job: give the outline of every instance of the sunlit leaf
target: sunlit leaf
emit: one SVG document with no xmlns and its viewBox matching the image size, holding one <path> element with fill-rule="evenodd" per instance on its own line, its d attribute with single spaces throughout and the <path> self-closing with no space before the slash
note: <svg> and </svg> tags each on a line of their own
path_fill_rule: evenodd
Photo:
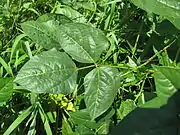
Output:
<svg viewBox="0 0 180 135">
<path fill-rule="evenodd" d="M 113 102 L 118 89 L 120 84 L 120 76 L 118 70 L 116 69 L 111 68 L 107 67 L 99 67 L 97 68 L 96 68 L 86 75 L 84 80 L 85 90 L 85 103 L 90 114 L 91 119 L 95 119 L 106 111 L 107 111 L 110 106 L 111 106 Z"/>
<path fill-rule="evenodd" d="M 76 67 L 72 60 L 63 52 L 59 52 L 55 50 L 49 50 L 51 51 L 43 52 L 41 55 L 32 57 L 23 67 L 19 72 L 15 80 L 15 82 L 19 84 L 25 89 L 38 93 L 61 93 L 66 94 L 71 93 L 74 88 L 75 88 L 77 75 Z"/>
<path fill-rule="evenodd" d="M 67 23 L 69 24 L 61 25 L 59 29 L 57 29 L 57 34 L 59 42 L 64 50 L 76 60 L 79 62 L 86 63 L 95 63 L 99 58 L 101 54 L 108 46 L 108 41 L 102 31 L 93 27 L 84 24 L 76 23 Z"/>
<path fill-rule="evenodd" d="M 51 20 L 49 21 L 40 23 L 35 21 L 29 21 L 24 23 L 23 22 L 21 26 L 26 35 L 30 37 L 33 41 L 45 48 L 48 49 L 54 48 L 54 47 L 58 48 L 62 48 L 61 47 L 57 41 L 56 37 L 53 33 L 55 32 L 56 28 L 58 25 L 59 24 L 55 21 Z"/>
</svg>

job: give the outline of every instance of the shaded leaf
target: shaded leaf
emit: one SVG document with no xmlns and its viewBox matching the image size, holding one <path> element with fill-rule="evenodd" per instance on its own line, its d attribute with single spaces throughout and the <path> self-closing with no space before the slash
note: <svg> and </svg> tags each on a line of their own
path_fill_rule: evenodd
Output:
<svg viewBox="0 0 180 135">
<path fill-rule="evenodd" d="M 161 135 L 159 134 L 168 135 L 177 135 L 177 133 L 179 129 L 180 120 L 179 115 L 180 111 L 179 107 L 180 101 L 180 92 L 178 91 L 180 87 L 180 85 L 178 81 L 176 81 L 180 79 L 180 68 L 174 67 L 165 67 L 153 66 L 155 70 L 155 79 L 156 89 L 158 97 L 155 98 L 147 102 L 131 112 L 123 119 L 115 130 L 113 130 L 112 135 L 126 134 L 127 135 Z M 131 129 L 132 130 L 127 130 L 127 129 Z"/>
<path fill-rule="evenodd" d="M 2 105 L 10 99 L 12 95 L 13 91 L 13 78 L 1 78 L 0 76 L 0 107 Z"/>
<path fill-rule="evenodd" d="M 78 125 L 77 127 L 76 125 L 76 130 L 79 134 L 80 135 L 94 135 L 95 134 L 94 131 L 82 125 Z"/>
<path fill-rule="evenodd" d="M 34 115 L 30 117 L 33 117 L 32 122 L 31 122 L 29 130 L 27 135 L 35 135 L 36 133 L 36 120 L 38 111 L 37 110 L 33 112 L 32 115 Z"/>
<path fill-rule="evenodd" d="M 3 135 L 8 135 L 12 133 L 14 129 L 18 127 L 18 126 L 24 119 L 28 117 L 28 115 L 30 115 L 34 108 L 32 106 L 30 107 L 24 111 L 23 110 L 22 114 L 20 114 L 18 118 L 13 122 L 5 132 Z"/>
<path fill-rule="evenodd" d="M 39 103 L 39 108 L 38 109 L 41 117 L 42 123 L 43 121 L 44 128 L 46 132 L 47 135 L 53 135 L 52 132 L 48 119 L 48 118 L 41 105 Z"/>
<path fill-rule="evenodd" d="M 109 110 L 104 113 L 104 114 L 97 118 L 100 119 L 96 121 L 99 121 L 96 123 L 100 126 L 101 125 L 106 121 L 110 119 L 111 119 L 111 116 L 112 118 L 115 113 L 115 110 L 111 108 Z"/>
<path fill-rule="evenodd" d="M 180 84 L 178 80 L 180 80 L 180 68 L 176 67 L 167 67 L 163 66 L 161 67 L 157 66 L 153 66 L 156 72 L 155 73 L 155 77 L 156 91 L 158 96 L 162 96 L 169 97 L 173 95 L 179 88 L 180 90 Z"/>
<path fill-rule="evenodd" d="M 133 3 L 139 7 L 149 12 L 152 12 L 160 15 L 167 18 L 168 19 L 173 23 L 174 23 L 177 28 L 180 29 L 179 20 L 180 22 L 180 7 L 179 0 L 132 0 Z"/>
<path fill-rule="evenodd" d="M 89 113 L 87 109 L 82 109 L 84 110 L 80 110 L 75 112 L 70 113 L 71 118 L 74 122 L 74 123 L 78 125 L 82 125 L 88 128 L 95 129 L 97 128 L 96 121 L 92 120 L 91 119 Z"/>
<path fill-rule="evenodd" d="M 113 129 L 111 134 L 114 135 L 124 134 L 127 135 L 177 135 L 177 132 L 179 129 L 180 120 L 178 116 L 180 111 L 178 106 L 180 102 L 179 98 L 180 94 L 180 93 L 176 93 L 176 94 L 172 96 L 169 100 L 167 98 L 163 97 L 157 97 L 143 105 L 139 108 L 137 108 L 127 115 L 120 123 L 117 127 L 116 129 Z"/>
<path fill-rule="evenodd" d="M 136 106 L 133 100 L 128 99 L 128 100 L 122 102 L 119 109 L 117 110 L 118 112 L 118 116 L 121 120 L 122 119 L 129 113 L 136 108 Z"/>
<path fill-rule="evenodd" d="M 109 133 L 110 122 L 112 121 L 108 120 L 106 121 L 98 128 L 97 133 L 99 135 L 108 135 Z"/>
</svg>

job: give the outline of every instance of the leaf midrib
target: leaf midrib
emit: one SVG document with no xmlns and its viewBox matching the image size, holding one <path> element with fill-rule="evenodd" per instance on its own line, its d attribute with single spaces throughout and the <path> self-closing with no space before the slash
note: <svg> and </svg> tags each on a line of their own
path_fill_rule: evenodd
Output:
<svg viewBox="0 0 180 135">
<path fill-rule="evenodd" d="M 31 24 L 25 24 L 27 23 L 23 24 L 24 25 L 29 26 L 37 30 L 38 31 L 42 32 L 43 33 L 49 37 L 50 39 L 59 44 L 57 41 L 52 38 L 51 38 L 50 34 L 46 34 L 48 33 L 42 30 L 37 27 L 35 27 L 35 26 Z M 35 23 L 37 22 L 33 22 Z M 40 24 L 38 24 L 38 25 L 39 25 Z M 36 24 L 36 25 L 37 25 L 37 24 Z"/>
<path fill-rule="evenodd" d="M 157 0 L 158 3 L 165 5 L 165 6 L 176 10 L 180 10 L 180 9 L 179 9 L 176 7 L 175 7 L 172 5 L 164 3 L 163 1 Z"/>
<path fill-rule="evenodd" d="M 95 63 L 94 59 L 90 56 L 88 52 L 79 44 L 76 40 L 65 31 L 63 31 L 74 43 L 75 41 L 75 45 L 78 45 L 85 53 L 90 59 L 90 62 L 91 60 L 94 64 Z M 65 25 L 64 27 L 66 28 Z M 63 45 L 62 44 L 62 46 L 63 46 Z"/>
<path fill-rule="evenodd" d="M 24 77 L 22 77 L 19 79 L 14 80 L 16 81 L 30 77 L 37 76 L 41 76 L 45 74 L 50 74 L 58 72 L 60 72 L 60 70 L 63 71 L 73 71 L 74 70 L 75 72 L 75 68 L 72 68 L 68 69 L 63 69 L 55 70 L 48 72 L 43 73 L 35 74 L 28 75 Z"/>
</svg>

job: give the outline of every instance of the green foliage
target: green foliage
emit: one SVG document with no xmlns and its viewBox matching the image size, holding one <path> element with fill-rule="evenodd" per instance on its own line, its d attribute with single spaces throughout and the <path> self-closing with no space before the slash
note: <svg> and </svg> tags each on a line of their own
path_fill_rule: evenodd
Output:
<svg viewBox="0 0 180 135">
<path fill-rule="evenodd" d="M 166 67 L 162 67 L 157 66 L 153 67 L 157 70 L 155 73 L 155 80 L 158 97 L 155 98 L 131 112 L 128 116 L 123 119 L 116 130 L 114 130 L 112 134 L 119 134 L 136 135 L 134 134 L 143 135 L 145 134 L 150 135 L 152 134 L 157 135 L 162 134 L 167 135 L 171 134 L 174 135 L 177 133 L 178 127 L 178 120 L 177 116 L 179 113 L 179 105 L 178 105 L 180 102 L 179 97 L 179 93 L 180 92 L 175 89 L 176 87 L 179 91 L 179 83 L 175 80 L 179 78 L 178 72 L 178 68 Z M 127 128 L 131 128 L 131 130 L 127 131 Z"/>
<path fill-rule="evenodd" d="M 7 0 L 0 3 L 0 109 L 0 134 L 8 135 L 11 134 L 33 135 L 38 134 L 56 135 L 60 134 L 65 135 L 79 135 L 90 134 L 95 135 L 110 134 L 114 135 L 118 134 L 127 135 L 158 135 L 162 134 L 167 135 L 176 135 L 179 127 L 179 88 L 180 70 L 179 65 L 180 43 L 179 30 L 180 19 L 179 2 L 176 0 L 58 0 L 44 1 L 40 0 L 36 1 L 32 0 L 11 1 Z"/>
<path fill-rule="evenodd" d="M 70 55 L 77 61 L 83 63 L 95 63 L 99 58 L 102 53 L 108 46 L 108 41 L 104 35 L 101 31 L 92 27 L 86 25 L 75 23 L 67 23 L 69 24 L 61 25 L 58 30 L 58 27 L 57 30 L 56 36 L 59 37 L 58 40 L 60 44 L 64 50 L 66 52 Z"/>
<path fill-rule="evenodd" d="M 105 112 L 111 105 L 119 87 L 120 87 L 120 75 L 118 71 L 118 70 L 112 68 L 106 67 L 100 67 L 93 70 L 85 76 L 84 80 L 85 90 L 85 103 L 86 105 L 91 118 L 91 119 L 95 119 L 96 118 Z"/>
<path fill-rule="evenodd" d="M 11 125 L 6 131 L 4 134 L 4 135 L 8 135 L 12 133 L 11 132 L 24 120 L 29 114 L 30 116 L 31 111 L 32 113 L 33 107 L 32 106 L 30 107 L 23 112 Z"/>
<path fill-rule="evenodd" d="M 180 5 L 178 0 L 150 0 L 152 1 L 144 0 L 133 0 L 131 1 L 139 7 L 147 11 L 148 12 L 152 12 L 160 15 L 171 21 L 179 30 L 180 28 L 179 22 L 180 20 Z"/>
<path fill-rule="evenodd" d="M 6 103 L 11 97 L 13 92 L 13 78 L 0 78 L 0 83 L 1 81 L 0 86 L 0 106 L 4 104 L 2 103 Z"/>
<path fill-rule="evenodd" d="M 44 52 L 39 56 L 35 56 L 30 59 L 23 67 L 19 72 L 15 80 L 15 82 L 19 84 L 25 89 L 38 93 L 53 93 L 55 94 L 60 93 L 69 94 L 76 85 L 76 81 L 77 75 L 76 67 L 72 60 L 69 57 L 69 56 L 62 52 L 59 52 L 55 50 L 49 50 L 51 51 Z"/>
<path fill-rule="evenodd" d="M 51 48 L 55 47 L 59 48 L 60 47 L 58 43 L 55 39 L 55 38 L 52 33 L 54 33 L 55 29 L 56 29 L 56 25 L 54 21 L 50 21 L 39 23 L 40 22 L 31 21 L 29 22 L 23 23 L 22 26 L 23 29 L 26 34 L 27 35 L 33 39 L 34 41 L 35 42 L 47 49 L 51 49 Z M 52 47 L 50 46 L 51 44 L 52 46 Z"/>
<path fill-rule="evenodd" d="M 158 70 L 155 73 L 155 80 L 157 95 L 161 97 L 161 96 L 168 97 L 172 96 L 175 93 L 179 90 L 180 86 L 180 85 L 177 80 L 179 80 L 180 74 L 180 68 L 178 67 L 160 67 L 154 66 L 155 70 Z"/>
</svg>

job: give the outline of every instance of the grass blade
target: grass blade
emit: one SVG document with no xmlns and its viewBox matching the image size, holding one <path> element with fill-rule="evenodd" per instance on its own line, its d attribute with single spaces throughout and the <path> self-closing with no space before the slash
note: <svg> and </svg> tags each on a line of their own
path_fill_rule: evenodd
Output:
<svg viewBox="0 0 180 135">
<path fill-rule="evenodd" d="M 14 76 L 11 68 L 0 56 L 0 64 L 2 64 L 2 65 L 5 69 L 7 73 L 11 75 L 13 77 Z"/>
<path fill-rule="evenodd" d="M 10 126 L 3 135 L 10 135 L 13 131 L 16 127 L 17 128 L 18 125 L 32 112 L 34 107 L 32 106 L 30 107 L 23 112 Z"/>
<path fill-rule="evenodd" d="M 48 119 L 41 105 L 39 103 L 39 112 L 44 125 L 45 130 L 47 135 L 52 135 L 52 132 L 49 124 Z"/>
<path fill-rule="evenodd" d="M 15 52 L 19 44 L 18 44 L 20 40 L 26 36 L 25 34 L 20 34 L 22 35 L 17 36 L 15 40 L 11 50 L 10 61 L 11 63 L 14 53 L 15 55 Z"/>
<path fill-rule="evenodd" d="M 36 119 L 38 111 L 37 110 L 33 113 L 33 117 L 34 117 L 32 121 L 27 135 L 35 135 L 36 133 L 36 128 L 35 130 L 36 124 Z"/>
</svg>

